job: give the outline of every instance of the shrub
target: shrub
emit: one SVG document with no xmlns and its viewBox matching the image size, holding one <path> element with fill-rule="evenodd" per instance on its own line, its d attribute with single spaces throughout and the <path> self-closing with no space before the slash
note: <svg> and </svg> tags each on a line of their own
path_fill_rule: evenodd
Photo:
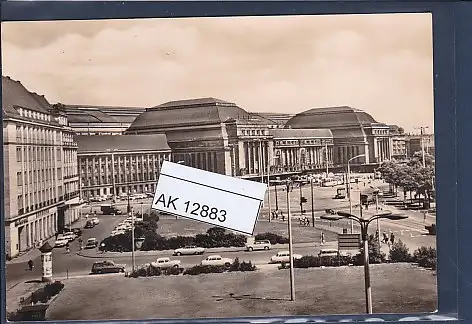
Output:
<svg viewBox="0 0 472 324">
<path fill-rule="evenodd" d="M 412 257 L 410 255 L 408 247 L 400 240 L 399 241 L 394 243 L 391 247 L 389 254 L 389 259 L 393 262 L 410 262 Z"/>
<path fill-rule="evenodd" d="M 240 262 L 239 258 L 237 256 L 231 265 L 228 270 L 231 271 L 240 271 L 245 272 L 250 271 L 254 271 L 257 269 L 255 265 L 253 265 L 251 261 L 247 262 L 246 261 Z"/>
<path fill-rule="evenodd" d="M 271 244 L 287 244 L 289 243 L 289 239 L 280 235 L 274 233 L 269 232 L 258 234 L 257 234 L 254 239 L 259 241 L 262 240 L 266 240 L 270 241 Z"/>
<path fill-rule="evenodd" d="M 32 293 L 31 298 L 31 303 L 35 304 L 39 302 L 43 303 L 47 303 L 52 297 L 56 295 L 64 288 L 64 283 L 63 285 L 60 281 L 56 281 L 56 282 L 47 284 L 43 287 L 39 289 Z"/>
<path fill-rule="evenodd" d="M 377 264 L 382 263 L 386 261 L 386 254 L 382 252 L 379 244 L 377 240 L 378 239 L 375 239 L 373 235 L 371 235 L 368 240 L 369 254 L 369 263 L 372 264 Z M 364 264 L 364 254 L 363 249 L 362 247 L 360 252 L 352 258 L 352 263 L 357 266 L 365 265 Z"/>
<path fill-rule="evenodd" d="M 317 256 L 309 255 L 311 256 L 304 256 L 300 259 L 295 259 L 294 262 L 294 267 L 299 268 L 305 268 L 316 267 L 320 267 L 320 258 Z"/>
<path fill-rule="evenodd" d="M 328 256 L 320 258 L 319 256 L 303 256 L 302 258 L 294 261 L 294 267 L 299 268 L 305 268 L 325 266 L 328 267 L 336 267 L 349 265 L 352 261 L 350 257 L 346 256 L 340 256 L 330 257 Z"/>
<path fill-rule="evenodd" d="M 226 266 L 202 265 L 197 265 L 185 270 L 183 273 L 185 275 L 195 275 L 213 273 L 222 273 L 226 270 Z"/>
<path fill-rule="evenodd" d="M 141 267 L 135 270 L 129 274 L 129 277 L 135 278 L 140 277 L 167 276 L 170 275 L 178 275 L 182 273 L 182 269 L 180 268 L 174 268 L 162 269 L 155 267 L 151 264 L 149 264 Z"/>
<path fill-rule="evenodd" d="M 417 263 L 420 267 L 429 268 L 436 270 L 437 266 L 437 253 L 435 248 L 422 246 L 415 251 L 414 251 L 413 255 L 412 260 Z"/>
</svg>

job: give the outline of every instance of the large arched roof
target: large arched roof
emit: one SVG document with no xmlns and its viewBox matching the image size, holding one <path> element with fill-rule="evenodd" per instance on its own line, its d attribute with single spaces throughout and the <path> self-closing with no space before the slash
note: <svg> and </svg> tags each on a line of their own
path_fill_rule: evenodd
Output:
<svg viewBox="0 0 472 324">
<path fill-rule="evenodd" d="M 365 126 L 369 126 L 372 124 L 378 124 L 378 122 L 369 114 L 361 110 L 347 106 L 342 106 L 340 107 L 316 108 L 305 111 L 298 114 L 293 117 L 286 123 L 286 127 L 291 128 L 332 128 L 347 127 L 362 128 Z"/>
<path fill-rule="evenodd" d="M 187 100 L 171 101 L 152 108 L 148 108 L 145 112 L 138 116 L 126 132 L 137 132 L 144 130 L 158 129 L 183 126 L 192 126 L 216 124 L 222 123 L 232 119 L 248 119 L 252 116 L 248 112 L 233 103 L 214 98 L 200 98 Z"/>
</svg>

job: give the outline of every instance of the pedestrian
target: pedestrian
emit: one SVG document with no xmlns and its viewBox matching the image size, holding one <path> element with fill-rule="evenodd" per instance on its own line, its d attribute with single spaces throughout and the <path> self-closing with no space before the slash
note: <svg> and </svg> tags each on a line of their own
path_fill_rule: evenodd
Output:
<svg viewBox="0 0 472 324">
<path fill-rule="evenodd" d="M 383 238 L 382 242 L 385 243 L 387 243 L 388 239 L 386 232 L 384 230 L 383 234 Z"/>
<path fill-rule="evenodd" d="M 425 210 L 424 215 L 424 223 L 426 223 L 427 216 L 427 212 Z"/>
<path fill-rule="evenodd" d="M 392 231 L 390 238 L 391 245 L 392 244 L 394 244 L 395 238 L 395 236 L 393 232 Z"/>
<path fill-rule="evenodd" d="M 321 234 L 321 245 L 324 245 L 325 241 L 325 237 L 323 231 Z"/>
<path fill-rule="evenodd" d="M 283 214 L 282 216 L 282 220 L 284 223 L 285 220 L 285 216 Z"/>
<path fill-rule="evenodd" d="M 69 242 L 67 242 L 66 247 L 66 253 L 70 253 L 70 246 Z"/>
<path fill-rule="evenodd" d="M 32 271 L 34 267 L 33 261 L 31 260 L 29 260 L 28 263 L 28 267 L 30 271 Z"/>
<path fill-rule="evenodd" d="M 57 231 L 55 234 L 55 238 L 57 241 L 59 234 Z"/>
</svg>

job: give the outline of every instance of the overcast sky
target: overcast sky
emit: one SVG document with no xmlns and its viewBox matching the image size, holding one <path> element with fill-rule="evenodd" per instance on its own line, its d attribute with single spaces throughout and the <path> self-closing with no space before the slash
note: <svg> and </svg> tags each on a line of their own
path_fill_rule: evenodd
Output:
<svg viewBox="0 0 472 324">
<path fill-rule="evenodd" d="M 30 90 L 44 95 L 53 103 L 150 107 L 172 100 L 206 97 L 214 97 L 232 102 L 249 111 L 295 113 L 317 107 L 347 105 L 367 111 L 378 121 L 401 126 L 412 132 L 415 126 L 433 126 L 432 20 L 430 14 L 394 14 L 388 15 L 362 15 L 170 19 L 45 22 L 18 22 L 2 24 L 2 73 L 20 81 Z"/>
</svg>

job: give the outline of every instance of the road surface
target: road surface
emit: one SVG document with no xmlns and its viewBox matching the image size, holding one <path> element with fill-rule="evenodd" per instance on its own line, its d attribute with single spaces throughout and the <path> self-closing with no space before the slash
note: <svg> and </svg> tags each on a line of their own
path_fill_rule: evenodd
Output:
<svg viewBox="0 0 472 324">
<path fill-rule="evenodd" d="M 380 205 L 383 210 L 389 210 L 408 215 L 409 219 L 398 221 L 380 220 L 380 230 L 395 233 L 396 238 L 401 240 L 410 248 L 410 252 L 422 245 L 435 247 L 435 236 L 425 235 L 423 214 L 419 212 L 398 210 L 397 207 Z M 337 200 L 333 199 L 337 189 L 314 187 L 316 226 L 325 230 L 340 232 L 342 228 L 347 228 L 350 232 L 350 222 L 345 220 L 329 222 L 320 220 L 320 216 L 325 215 L 324 210 L 328 208 L 339 210 L 349 211 L 348 199 Z M 77 255 L 78 249 L 78 242 L 73 242 L 71 246 L 71 254 L 65 254 L 65 248 L 53 249 L 53 273 L 57 276 L 88 274 L 93 263 L 99 259 Z M 101 215 L 100 208 L 101 203 L 95 203 L 83 208 L 82 215 L 91 214 L 96 211 L 101 224 L 91 229 L 84 229 L 82 238 L 84 242 L 89 238 L 94 237 L 100 241 L 109 235 L 119 222 L 123 220 L 126 216 Z M 6 267 L 7 277 L 7 288 L 21 281 L 41 278 L 41 268 L 39 252 L 35 252 L 31 258 L 34 262 L 36 268 L 32 271 L 26 270 L 28 258 L 23 257 L 20 262 L 8 262 Z M 278 250 L 287 248 L 278 248 L 274 246 L 274 250 L 268 251 L 246 252 L 238 251 L 215 253 L 230 258 L 240 257 L 241 260 L 251 261 L 257 265 L 267 263 Z M 293 209 L 294 220 L 292 226 L 300 226 L 297 219 L 300 215 L 299 202 L 299 189 L 295 188 L 289 195 Z M 136 256 L 136 265 L 152 262 L 159 256 L 170 256 L 171 251 Z M 311 187 L 307 185 L 302 188 L 302 196 L 306 197 L 308 201 L 304 206 L 307 218 L 311 218 Z M 152 199 L 144 199 L 139 201 L 130 201 L 135 211 L 148 212 Z M 109 253 L 102 256 L 108 258 L 112 255 L 113 260 L 119 263 L 124 263 L 131 268 L 131 258 L 127 252 L 120 255 Z M 183 266 L 191 266 L 197 264 L 209 254 L 211 251 L 202 256 L 190 256 L 180 257 Z M 320 251 L 314 242 L 312 247 L 294 247 L 294 253 L 301 254 L 316 254 Z M 284 210 L 286 203 L 286 192 L 282 191 L 279 185 L 277 202 L 279 209 Z M 352 194 L 354 206 L 358 204 L 359 190 L 366 188 L 361 184 L 357 185 L 353 184 Z M 267 214 L 268 210 L 266 201 L 260 218 L 260 222 L 268 222 Z M 271 186 L 271 202 L 272 210 L 275 210 L 275 187 Z M 370 206 L 369 210 L 363 211 L 364 217 L 371 217 L 375 212 L 375 207 Z M 122 211 L 126 211 L 127 201 L 120 201 L 117 205 Z M 373 222 L 369 229 L 371 234 L 375 233 L 377 224 Z M 434 218 L 429 216 L 427 224 L 434 222 Z M 357 224 L 354 228 L 354 233 L 360 232 Z M 353 214 L 358 214 L 358 207 L 353 209 Z M 72 227 L 83 226 L 84 220 L 82 219 L 81 223 Z M 372 184 L 378 187 L 382 185 L 382 182 Z M 389 251 L 385 244 L 384 251 Z M 97 258 L 102 257 L 96 253 Z M 275 220 L 282 223 L 281 219 Z"/>
</svg>

